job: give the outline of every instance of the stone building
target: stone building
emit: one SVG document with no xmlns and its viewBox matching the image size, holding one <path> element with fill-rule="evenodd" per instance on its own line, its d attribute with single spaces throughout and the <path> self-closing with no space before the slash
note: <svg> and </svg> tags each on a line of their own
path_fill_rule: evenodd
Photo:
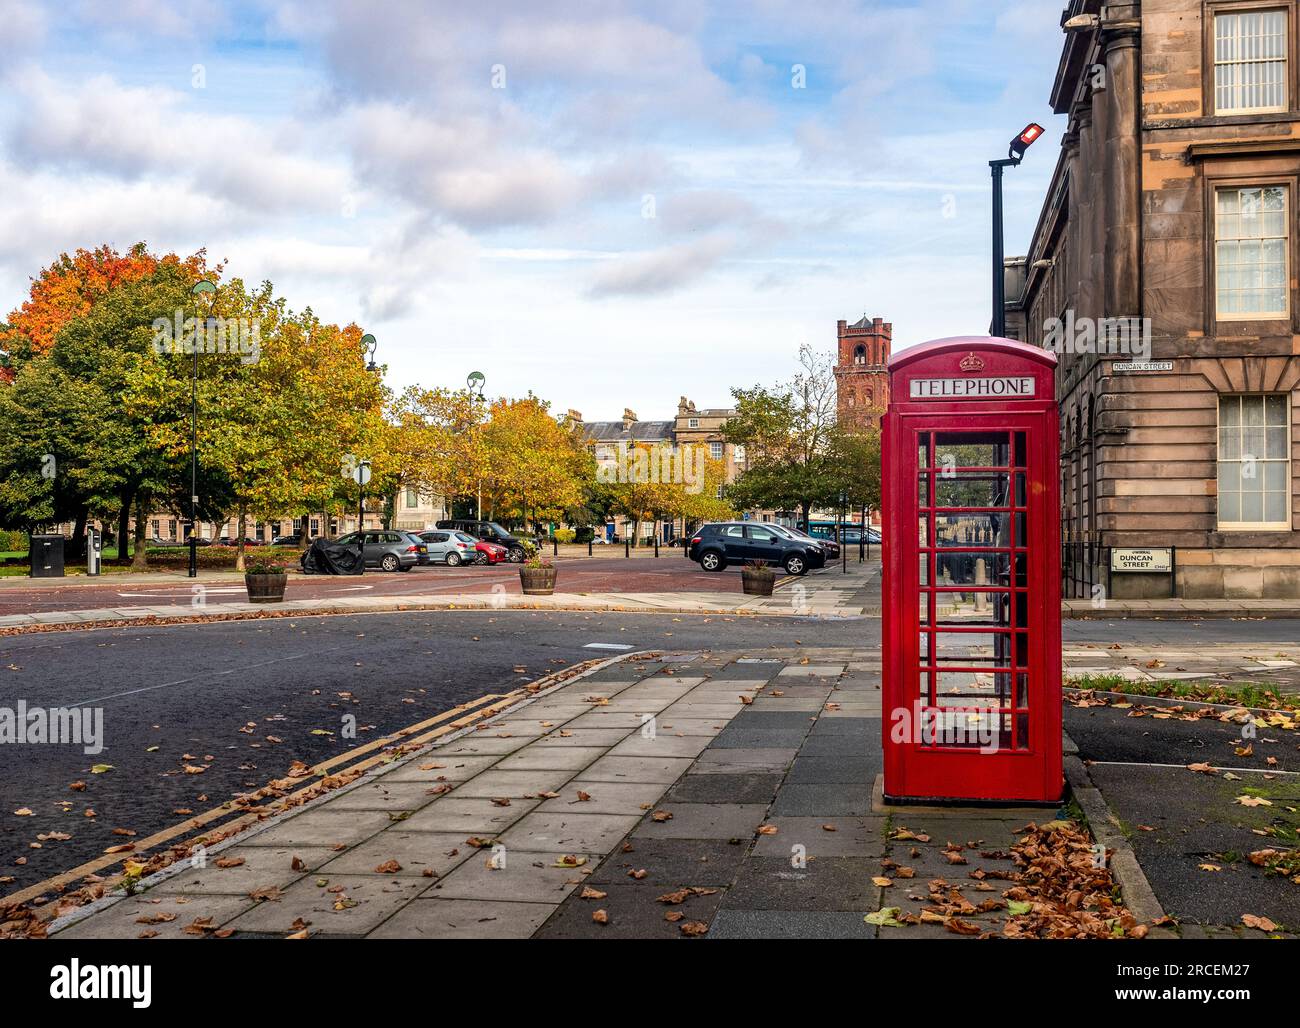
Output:
<svg viewBox="0 0 1300 1028">
<path fill-rule="evenodd" d="M 580 411 L 568 410 L 566 417 L 567 422 L 580 427 L 587 444 L 599 463 L 608 464 L 619 459 L 620 444 L 645 443 L 673 452 L 687 445 L 702 445 L 708 447 L 710 459 L 723 461 L 726 468 L 725 481 L 731 483 L 745 468 L 745 448 L 723 439 L 722 430 L 728 419 L 735 416 L 735 410 L 727 408 L 697 409 L 695 403 L 682 396 L 673 420 L 640 421 L 632 410 L 625 408 L 622 420 L 585 422 Z M 665 522 L 658 526 L 663 539 L 668 540 L 684 533 L 687 527 L 680 518 L 671 523 Z M 632 527 L 628 519 L 619 516 L 607 526 L 607 534 L 626 538 Z M 757 520 L 772 520 L 772 512 L 754 512 Z M 642 525 L 643 534 L 648 534 L 654 527 Z"/>
<path fill-rule="evenodd" d="M 889 400 L 887 365 L 892 348 L 892 324 L 884 322 L 882 318 L 869 318 L 865 315 L 851 326 L 843 320 L 837 322 L 837 355 L 834 370 L 837 389 L 837 417 L 840 424 L 862 427 L 878 427 Z"/>
<path fill-rule="evenodd" d="M 1083 596 L 1106 584 L 1115 597 L 1300 597 L 1300 544 L 1295 529 L 1294 425 L 1300 369 L 1300 304 L 1296 279 L 1300 185 L 1300 16 L 1296 0 L 1144 0 L 1137 2 L 1070 1 L 1061 17 L 1065 40 L 1051 96 L 1053 110 L 1069 119 L 1059 158 L 1024 264 L 1024 291 L 1010 301 L 1009 324 L 1021 323 L 1027 340 L 1059 351 L 1058 394 L 1062 417 L 1061 484 L 1070 591 Z M 1174 574 L 1106 572 L 1110 548 L 1174 548 Z"/>
</svg>

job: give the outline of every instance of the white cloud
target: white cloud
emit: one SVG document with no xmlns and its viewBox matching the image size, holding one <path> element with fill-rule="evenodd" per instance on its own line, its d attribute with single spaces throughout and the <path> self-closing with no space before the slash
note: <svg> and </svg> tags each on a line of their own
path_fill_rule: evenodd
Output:
<svg viewBox="0 0 1300 1028">
<path fill-rule="evenodd" d="M 712 269 L 736 248 L 737 239 L 727 234 L 717 234 L 689 243 L 676 245 L 623 258 L 599 271 L 593 279 L 589 294 L 597 298 L 632 295 L 650 295 L 670 293 L 696 281 L 700 276 Z"/>
<path fill-rule="evenodd" d="M 95 76 L 79 86 L 67 86 L 42 75 L 33 75 L 17 86 L 18 111 L 6 134 L 13 157 L 32 167 L 65 167 L 129 179 L 181 179 L 243 207 L 264 211 L 310 208 L 336 211 L 348 187 L 349 178 L 338 165 L 280 147 L 274 127 L 229 115 L 206 115 L 195 109 L 184 95 L 168 89 L 124 86 L 107 76 Z"/>
</svg>

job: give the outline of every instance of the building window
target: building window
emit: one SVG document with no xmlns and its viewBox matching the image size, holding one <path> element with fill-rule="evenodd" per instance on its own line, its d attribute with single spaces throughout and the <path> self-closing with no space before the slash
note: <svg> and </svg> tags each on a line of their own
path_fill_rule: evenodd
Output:
<svg viewBox="0 0 1300 1028">
<path fill-rule="evenodd" d="M 419 504 L 418 493 L 417 489 L 412 486 L 407 486 L 405 494 L 405 501 L 407 509 L 412 509 L 417 508 Z"/>
<path fill-rule="evenodd" d="M 856 365 L 865 365 L 866 361 L 866 350 L 864 345 L 858 345 L 854 351 L 853 363 Z"/>
<path fill-rule="evenodd" d="M 1218 475 L 1218 523 L 1220 529 L 1290 530 L 1290 499 L 1289 419 L 1287 394 L 1220 396 L 1219 407 Z"/>
<path fill-rule="evenodd" d="M 713 460 L 719 460 L 723 459 L 724 453 L 724 443 L 719 441 L 713 441 L 709 443 L 710 449 L 710 455 Z"/>
<path fill-rule="evenodd" d="M 715 490 L 715 498 L 720 500 L 724 498 L 723 497 L 724 488 L 722 485 L 718 485 Z"/>
<path fill-rule="evenodd" d="M 688 428 L 693 429 L 698 429 L 700 424 L 699 418 L 688 418 Z"/>
<path fill-rule="evenodd" d="M 1218 320 L 1240 320 L 1285 318 L 1289 314 L 1287 191 L 1282 185 L 1256 187 L 1231 187 L 1216 190 L 1215 238 L 1216 246 L 1216 307 Z"/>
<path fill-rule="evenodd" d="M 1286 14 L 1282 9 L 1218 14 L 1215 18 L 1215 114 L 1277 112 L 1287 110 L 1287 84 Z"/>
<path fill-rule="evenodd" d="M 733 454 L 734 458 L 737 463 L 744 463 L 746 460 L 746 455 L 745 446 L 742 444 L 736 444 L 733 448 Z"/>
</svg>

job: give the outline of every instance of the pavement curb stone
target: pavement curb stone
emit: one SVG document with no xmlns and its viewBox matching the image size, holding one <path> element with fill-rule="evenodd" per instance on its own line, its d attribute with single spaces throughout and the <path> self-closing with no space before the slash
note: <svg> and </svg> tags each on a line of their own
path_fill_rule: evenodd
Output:
<svg viewBox="0 0 1300 1028">
<path fill-rule="evenodd" d="M 1099 789 L 1093 784 L 1083 761 L 1078 756 L 1077 751 L 1064 757 L 1064 770 L 1071 794 L 1085 815 L 1090 829 L 1097 842 L 1114 852 L 1108 866 L 1119 885 L 1125 904 L 1139 922 L 1150 924 L 1165 918 L 1166 914 L 1143 871 L 1131 846 L 1118 826 L 1118 822 Z M 1181 937 L 1169 928 L 1153 927 L 1148 934 L 1150 938 L 1169 939 Z"/>
</svg>

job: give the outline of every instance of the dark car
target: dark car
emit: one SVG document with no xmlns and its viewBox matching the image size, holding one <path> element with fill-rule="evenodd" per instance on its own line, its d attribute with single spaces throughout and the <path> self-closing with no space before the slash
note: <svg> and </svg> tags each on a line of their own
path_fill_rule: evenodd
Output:
<svg viewBox="0 0 1300 1028">
<path fill-rule="evenodd" d="M 821 551 L 824 557 L 824 561 L 834 561 L 840 559 L 841 549 L 839 543 L 832 539 L 813 536 L 794 526 L 773 525 L 778 531 L 793 538 L 815 544 Z"/>
<path fill-rule="evenodd" d="M 810 569 L 824 565 L 825 556 L 816 543 L 795 538 L 777 531 L 770 525 L 748 522 L 723 522 L 703 525 L 692 537 L 687 555 L 706 571 L 722 571 L 729 565 L 742 565 L 746 560 L 764 561 L 770 565 L 780 565 L 790 575 L 803 575 Z"/>
<path fill-rule="evenodd" d="M 288 547 L 309 546 L 312 540 L 309 538 L 304 542 L 298 534 L 278 536 L 273 539 L 270 545 L 274 547 Z"/>
<path fill-rule="evenodd" d="M 386 571 L 408 571 L 427 559 L 428 547 L 421 539 L 411 533 L 393 530 L 373 531 L 369 530 L 363 533 L 352 532 L 337 539 L 338 545 L 356 547 L 360 544 L 364 547 L 365 566 L 376 566 Z M 365 537 L 362 544 L 361 535 Z"/>
<path fill-rule="evenodd" d="M 469 519 L 437 521 L 436 525 L 437 529 L 460 531 L 476 539 L 496 544 L 506 548 L 509 562 L 520 563 L 529 556 L 528 548 L 530 543 L 514 535 L 495 522 Z"/>
</svg>

